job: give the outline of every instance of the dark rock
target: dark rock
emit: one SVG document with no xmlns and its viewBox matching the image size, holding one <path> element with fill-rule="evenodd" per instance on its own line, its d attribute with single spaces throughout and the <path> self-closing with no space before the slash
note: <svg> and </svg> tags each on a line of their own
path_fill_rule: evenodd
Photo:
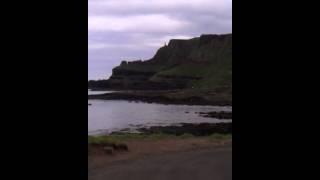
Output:
<svg viewBox="0 0 320 180">
<path fill-rule="evenodd" d="M 105 146 L 103 149 L 105 153 L 109 155 L 113 155 L 114 153 L 114 148 L 109 146 Z"/>
<path fill-rule="evenodd" d="M 232 123 L 204 123 L 196 124 L 188 123 L 184 123 L 180 125 L 182 126 L 155 126 L 148 128 L 142 128 L 138 129 L 140 132 L 148 134 L 162 133 L 167 134 L 179 135 L 188 134 L 192 134 L 195 136 L 203 136 L 210 135 L 215 133 L 224 134 L 232 134 Z"/>
<path fill-rule="evenodd" d="M 119 143 L 121 144 L 118 144 L 115 146 L 115 150 L 124 151 L 128 151 L 129 149 L 127 145 L 123 143 Z"/>
<path fill-rule="evenodd" d="M 99 95 L 88 95 L 88 99 L 94 99 L 115 100 L 120 100 L 135 101 L 140 102 L 138 101 L 149 103 L 171 104 L 177 104 L 198 105 L 211 105 L 226 106 L 233 105 L 231 104 L 233 103 L 228 100 L 210 100 L 210 101 L 201 97 L 193 96 L 185 97 L 177 99 L 175 98 L 170 98 L 166 96 L 166 93 L 162 93 L 157 91 L 153 91 L 153 93 L 148 92 L 140 91 L 139 93 L 131 92 L 130 93 L 124 92 L 110 93 Z"/>
<path fill-rule="evenodd" d="M 205 112 L 200 113 L 201 116 L 206 117 L 221 119 L 232 119 L 232 112 L 228 112 L 222 111 L 220 112 L 213 112 L 203 113 Z"/>
</svg>

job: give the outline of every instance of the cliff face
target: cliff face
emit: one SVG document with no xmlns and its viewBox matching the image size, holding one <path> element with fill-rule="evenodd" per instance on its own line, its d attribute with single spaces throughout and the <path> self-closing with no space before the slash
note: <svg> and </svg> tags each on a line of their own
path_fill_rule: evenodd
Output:
<svg viewBox="0 0 320 180">
<path fill-rule="evenodd" d="M 196 88 L 218 90 L 231 91 L 232 81 L 232 34 L 225 35 L 203 35 L 199 37 L 188 40 L 170 40 L 169 44 L 160 48 L 157 52 L 154 57 L 146 61 L 141 61 L 141 60 L 130 62 L 123 61 L 120 65 L 114 68 L 112 75 L 105 85 L 106 86 L 114 88 L 133 89 L 165 89 L 188 88 Z"/>
</svg>

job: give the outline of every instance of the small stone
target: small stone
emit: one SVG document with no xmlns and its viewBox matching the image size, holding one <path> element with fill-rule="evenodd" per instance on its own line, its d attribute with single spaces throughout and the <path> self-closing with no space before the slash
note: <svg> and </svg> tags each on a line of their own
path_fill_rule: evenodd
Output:
<svg viewBox="0 0 320 180">
<path fill-rule="evenodd" d="M 103 148 L 104 152 L 107 154 L 111 155 L 115 152 L 114 151 L 113 147 L 111 147 L 107 146 Z"/>
<path fill-rule="evenodd" d="M 128 146 L 126 144 L 122 143 L 121 144 L 117 144 L 115 148 L 117 150 L 124 151 L 128 151 Z"/>
</svg>

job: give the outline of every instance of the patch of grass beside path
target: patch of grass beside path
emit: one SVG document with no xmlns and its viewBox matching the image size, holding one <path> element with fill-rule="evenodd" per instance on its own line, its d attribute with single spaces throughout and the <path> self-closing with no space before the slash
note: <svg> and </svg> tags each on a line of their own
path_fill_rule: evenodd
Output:
<svg viewBox="0 0 320 180">
<path fill-rule="evenodd" d="M 98 136 L 88 136 L 88 144 L 116 144 L 132 140 L 153 140 L 174 139 L 178 139 L 199 138 L 207 138 L 210 140 L 225 140 L 232 139 L 232 134 L 214 134 L 207 136 L 195 136 L 191 134 L 185 134 L 178 136 L 167 134 L 161 134 L 163 133 L 155 134 L 148 135 L 146 134 L 125 133 L 123 134 L 110 135 Z"/>
</svg>

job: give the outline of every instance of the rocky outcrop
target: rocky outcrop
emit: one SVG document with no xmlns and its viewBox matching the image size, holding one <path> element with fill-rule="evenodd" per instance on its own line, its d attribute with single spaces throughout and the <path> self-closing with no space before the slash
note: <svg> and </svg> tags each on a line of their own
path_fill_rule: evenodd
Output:
<svg viewBox="0 0 320 180">
<path fill-rule="evenodd" d="M 219 119 L 232 119 L 232 112 L 228 112 L 222 111 L 220 112 L 202 112 L 198 113 L 201 115 L 199 116 L 206 117 L 207 117 Z"/>
<path fill-rule="evenodd" d="M 140 60 L 134 61 L 124 61 L 118 66 L 113 69 L 111 77 L 107 80 L 99 82 L 90 82 L 91 88 L 95 85 L 102 87 L 117 89 L 141 89 L 145 90 L 150 89 L 171 89 L 194 88 L 202 88 L 217 89 L 223 87 L 231 90 L 232 64 L 232 34 L 227 34 L 225 35 L 202 35 L 199 37 L 187 40 L 183 40 L 173 39 L 166 45 L 160 48 L 154 56 L 153 58 L 145 61 Z"/>
<path fill-rule="evenodd" d="M 155 126 L 148 128 L 141 128 L 137 130 L 139 131 L 146 134 L 170 134 L 179 136 L 180 135 L 187 134 L 191 134 L 195 136 L 206 136 L 214 134 L 232 134 L 232 123 L 203 123 L 197 124 L 187 123 L 183 123 L 179 126 Z"/>
<path fill-rule="evenodd" d="M 172 104 L 198 105 L 208 105 L 225 106 L 229 106 L 233 104 L 229 99 L 214 96 L 210 96 L 208 92 L 204 92 L 202 93 L 198 91 L 196 92 L 185 92 L 181 91 L 177 92 L 163 91 L 134 91 L 130 92 L 118 92 L 102 94 L 94 95 L 88 95 L 88 99 L 118 100 L 137 101 L 149 103 Z"/>
</svg>

